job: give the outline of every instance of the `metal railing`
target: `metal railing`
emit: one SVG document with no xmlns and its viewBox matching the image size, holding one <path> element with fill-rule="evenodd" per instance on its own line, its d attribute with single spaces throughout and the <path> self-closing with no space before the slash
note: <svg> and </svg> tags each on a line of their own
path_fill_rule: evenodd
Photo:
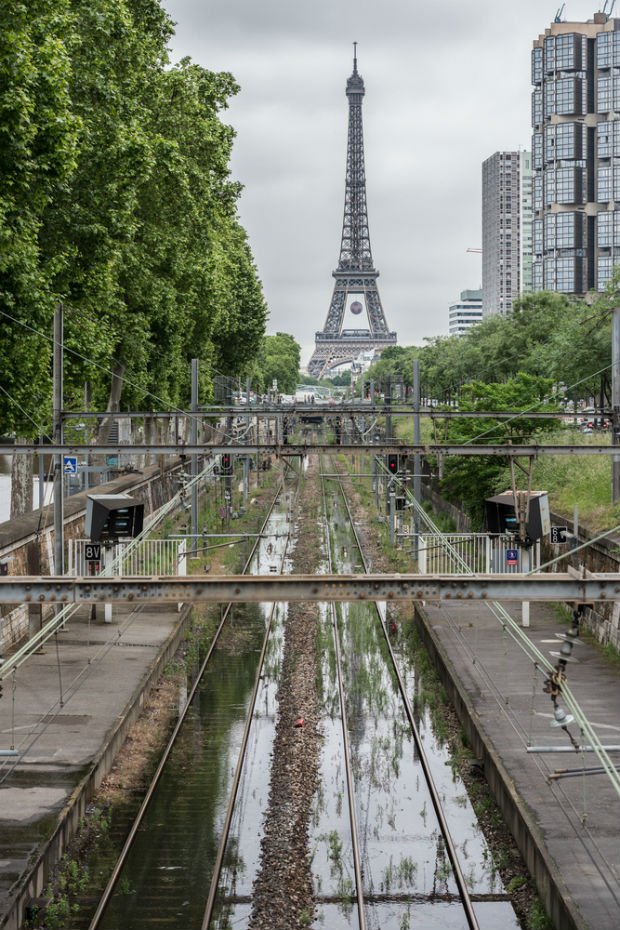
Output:
<svg viewBox="0 0 620 930">
<path fill-rule="evenodd" d="M 107 547 L 101 546 L 101 562 L 94 562 L 86 558 L 86 548 L 93 545 L 90 540 L 82 539 L 69 540 L 69 557 L 67 574 L 71 577 L 82 577 L 94 574 L 99 575 L 110 562 L 116 562 L 115 575 L 120 576 L 178 576 L 187 574 L 187 547 L 186 540 L 170 539 L 153 539 L 145 538 L 133 544 L 129 542 L 119 542 Z"/>
<path fill-rule="evenodd" d="M 529 570 L 539 563 L 538 547 L 540 543 L 535 543 L 532 563 L 526 566 L 522 564 L 524 551 L 516 545 L 513 537 L 501 535 L 497 536 L 486 534 L 443 534 L 421 533 L 418 553 L 420 574 L 461 574 L 465 571 L 487 574 L 496 573 L 518 573 Z"/>
</svg>

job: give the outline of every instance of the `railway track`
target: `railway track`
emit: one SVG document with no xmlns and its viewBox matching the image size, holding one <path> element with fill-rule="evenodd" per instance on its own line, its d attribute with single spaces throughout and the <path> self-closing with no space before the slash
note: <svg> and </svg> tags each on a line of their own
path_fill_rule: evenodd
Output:
<svg viewBox="0 0 620 930">
<path fill-rule="evenodd" d="M 455 881 L 465 923 L 456 923 L 472 930 L 480 930 L 480 926 L 440 796 L 419 730 L 390 638 L 384 605 L 373 603 L 369 608 L 382 635 L 386 663 L 396 684 L 409 731 L 425 782 L 418 789 L 419 794 L 427 794 L 431 802 L 441 839 L 441 844 Z M 356 880 L 356 898 L 359 930 L 367 930 L 366 910 L 377 906 L 377 898 L 372 892 L 368 901 L 364 901 L 363 852 L 360 842 L 355 800 L 355 782 L 349 742 L 341 642 L 339 623 L 340 606 L 332 603 L 330 607 L 337 660 L 336 664 L 341 713 L 351 828 L 352 850 Z M 334 478 L 328 480 L 335 484 L 362 570 L 368 572 L 369 566 L 342 481 Z M 415 924 L 416 903 L 404 895 L 398 895 L 389 903 L 403 911 L 394 926 L 408 925 L 410 920 Z M 341 554 L 346 557 L 338 559 L 338 546 L 333 546 L 331 535 L 328 531 L 329 568 L 331 572 L 349 569 L 351 554 L 342 546 Z M 329 517 L 325 478 L 323 479 L 323 495 L 327 529 L 334 524 L 334 520 Z M 422 896 L 419 900 L 423 907 L 427 902 Z"/>
<path fill-rule="evenodd" d="M 220 655 L 214 642 L 88 930 L 141 930 L 155 925 L 220 930 L 231 926 L 275 930 L 322 925 L 334 930 L 401 930 L 438 921 L 447 930 L 479 930 L 479 911 L 505 930 L 518 927 L 498 882 L 472 815 L 462 816 L 463 798 L 451 792 L 445 748 L 439 751 L 420 709 L 408 696 L 417 686 L 416 674 L 397 652 L 385 605 L 365 604 L 306 605 L 294 621 L 284 605 L 224 612 L 216 640 L 228 635 L 238 646 Z M 305 566 L 307 571 L 368 571 L 368 561 L 342 480 L 319 479 L 306 496 L 320 502 L 325 533 L 322 563 Z M 268 538 L 277 505 L 278 562 L 265 537 L 250 558 L 262 560 L 257 570 L 283 571 L 291 525 L 291 500 L 273 504 L 261 535 Z M 298 631 L 317 624 L 302 650 L 314 652 L 298 686 L 292 685 L 301 639 L 290 638 L 296 621 Z M 296 527 L 298 543 L 312 532 L 310 525 Z M 458 808 L 456 839 L 454 832 L 455 813 L 444 810 L 450 803 Z M 303 772 L 318 758 L 316 777 Z M 296 808 L 293 794 L 306 792 Z M 288 689 L 281 693 L 283 677 L 289 675 Z"/>
<path fill-rule="evenodd" d="M 249 739 L 249 731 L 264 676 L 264 667 L 278 609 L 271 604 L 262 618 L 259 611 L 233 612 L 232 605 L 226 605 L 209 649 L 134 822 L 89 926 L 90 930 L 113 927 L 132 928 L 159 926 L 179 927 L 179 920 L 187 920 L 186 927 L 199 926 L 211 917 L 240 778 L 240 770 Z M 244 568 L 247 572 L 255 561 L 281 572 L 288 547 L 290 501 L 280 485 Z M 209 781 L 227 779 L 227 773 L 215 755 L 226 749 L 239 760 L 230 783 L 230 802 L 224 814 L 211 808 L 203 793 Z M 216 707 L 205 707 L 215 692 L 208 680 L 230 677 L 230 703 L 220 713 Z M 226 638 L 239 659 L 239 650 L 249 648 L 259 660 L 232 662 L 229 650 L 222 656 L 217 649 Z M 225 747 L 218 736 L 241 726 L 242 732 Z M 219 847 L 212 849 L 213 821 L 218 821 Z M 205 879 L 212 878 L 206 895 Z M 216 692 L 222 698 L 221 681 Z M 209 734 L 216 743 L 210 746 Z M 239 690 L 239 680 L 246 685 Z"/>
</svg>

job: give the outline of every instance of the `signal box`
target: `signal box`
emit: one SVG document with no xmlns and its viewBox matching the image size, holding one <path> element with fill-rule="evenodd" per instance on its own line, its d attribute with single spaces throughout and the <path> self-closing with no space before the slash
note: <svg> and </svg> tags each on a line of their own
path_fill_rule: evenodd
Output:
<svg viewBox="0 0 620 930">
<path fill-rule="evenodd" d="M 518 515 L 515 510 L 513 493 L 508 491 L 485 500 L 485 509 L 488 532 L 492 534 L 504 534 L 519 535 Z M 525 528 L 527 537 L 531 542 L 549 535 L 551 528 L 548 495 L 546 491 L 532 491 L 529 496 L 528 514 Z M 521 495 L 527 492 L 516 492 Z"/>
<path fill-rule="evenodd" d="M 107 495 L 89 495 L 87 499 L 87 507 L 85 525 L 85 536 L 93 542 L 137 537 L 142 530 L 144 514 L 144 504 L 135 502 L 129 494 Z"/>
</svg>

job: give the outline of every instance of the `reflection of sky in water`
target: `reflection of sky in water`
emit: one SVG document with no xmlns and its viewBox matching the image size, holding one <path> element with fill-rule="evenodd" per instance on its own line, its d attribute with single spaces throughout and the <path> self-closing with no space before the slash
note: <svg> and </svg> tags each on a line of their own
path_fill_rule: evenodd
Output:
<svg viewBox="0 0 620 930">
<path fill-rule="evenodd" d="M 286 603 L 276 604 L 271 636 L 269 641 L 249 738 L 247 752 L 238 792 L 231 828 L 228 846 L 237 850 L 232 862 L 228 863 L 229 853 L 220 879 L 219 896 L 225 899 L 237 897 L 250 899 L 260 864 L 260 842 L 263 831 L 263 823 L 268 804 L 271 774 L 271 759 L 278 706 L 277 697 L 284 638 L 283 626 L 287 609 Z M 287 543 L 288 521 L 286 511 L 289 503 L 285 494 L 283 511 L 272 514 L 265 539 L 261 540 L 259 550 L 251 565 L 250 574 L 286 573 L 290 571 L 290 559 L 284 558 Z M 248 927 L 252 905 L 247 901 L 227 905 L 226 912 L 214 918 L 214 926 Z M 271 604 L 261 604 L 266 618 L 271 614 Z"/>
<path fill-rule="evenodd" d="M 427 897 L 457 894 L 457 890 L 398 689 L 397 681 L 387 667 L 387 651 L 375 607 L 367 603 L 338 604 L 349 734 L 365 894 L 381 899 L 366 906 L 369 925 L 386 929 L 413 926 L 459 928 L 466 926 L 459 902 L 429 901 Z M 325 639 L 322 664 L 323 700 L 327 718 L 322 760 L 322 782 L 311 833 L 316 894 L 337 900 L 345 890 L 354 895 L 353 865 L 344 767 L 342 763 L 342 738 L 333 651 Z M 427 711 L 423 710 L 417 721 L 469 890 L 478 894 L 504 892 L 463 785 L 450 766 L 448 753 L 435 740 Z M 355 545 L 336 494 L 329 494 L 332 553 L 337 568 L 344 573 L 360 571 Z M 475 905 L 482 928 L 517 928 L 512 906 L 502 901 Z M 318 926 L 342 929 L 357 926 L 356 914 L 337 902 L 320 905 Z M 419 683 L 411 661 L 401 655 L 400 659 L 411 704 Z"/>
<path fill-rule="evenodd" d="M 216 649 L 182 733 L 139 832 L 137 845 L 127 862 L 101 926 L 110 930 L 148 930 L 156 925 L 200 927 L 211 880 L 212 871 L 255 679 L 268 605 L 235 605 L 232 614 L 233 627 L 243 648 Z M 239 894 L 249 894 L 258 862 L 262 818 L 268 795 L 270 775 L 270 759 L 276 710 L 276 682 L 281 658 L 283 605 L 277 605 L 276 629 L 268 648 L 264 678 L 260 684 L 255 720 L 250 732 L 247 771 L 239 788 L 237 809 L 226 856 L 228 889 Z M 274 513 L 255 561 L 255 569 L 267 574 L 272 563 L 280 570 L 287 540 L 286 504 L 283 500 Z M 239 906 L 239 917 L 250 912 L 246 903 Z"/>
</svg>

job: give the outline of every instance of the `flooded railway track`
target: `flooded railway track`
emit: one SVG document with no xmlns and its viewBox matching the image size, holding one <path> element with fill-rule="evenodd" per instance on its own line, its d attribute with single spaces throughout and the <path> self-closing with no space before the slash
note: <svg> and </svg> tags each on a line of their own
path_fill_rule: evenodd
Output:
<svg viewBox="0 0 620 930">
<path fill-rule="evenodd" d="M 350 870 L 355 877 L 349 901 L 356 914 L 337 926 L 396 928 L 440 925 L 450 928 L 498 926 L 518 926 L 507 896 L 493 878 L 490 882 L 472 874 L 468 844 L 477 832 L 472 811 L 469 829 L 471 836 L 463 841 L 461 822 L 457 842 L 451 833 L 449 806 L 454 803 L 454 792 L 436 784 L 437 759 L 430 759 L 425 746 L 429 734 L 419 732 L 419 711 L 412 705 L 408 692 L 416 687 L 411 668 L 402 669 L 397 650 L 397 627 L 388 621 L 386 604 L 346 605 L 330 605 L 334 638 L 335 674 L 339 698 L 350 827 L 340 838 L 350 846 Z M 343 482 L 333 476 L 333 468 L 324 469 L 323 485 L 326 535 L 331 572 L 368 571 L 368 563 Z M 433 875 L 423 875 L 435 855 Z M 414 827 L 422 805 L 423 823 Z"/>
<path fill-rule="evenodd" d="M 222 862 L 225 838 L 230 832 L 232 816 L 216 802 L 220 794 L 231 794 L 230 811 L 238 793 L 239 773 L 230 778 L 230 760 L 237 754 L 239 771 L 249 740 L 249 722 L 253 719 L 264 676 L 265 664 L 278 648 L 273 642 L 274 625 L 283 605 L 255 605 L 244 611 L 227 604 L 210 646 L 121 853 L 89 925 L 90 930 L 118 927 L 127 930 L 156 926 L 200 926 L 204 920 L 205 908 L 212 909 L 213 892 L 208 893 L 210 875 L 216 885 Z M 243 571 L 283 571 L 289 542 L 291 492 L 280 485 Z M 220 655 L 218 646 L 226 637 L 233 646 Z M 221 836 L 219 848 L 213 837 Z"/>
<path fill-rule="evenodd" d="M 89 930 L 140 930 L 154 925 L 206 930 L 323 927 L 333 930 L 405 930 L 413 926 L 512 930 L 518 926 L 463 787 L 451 767 L 447 749 L 434 734 L 414 662 L 384 606 L 370 603 L 257 606 L 236 612 L 229 622 L 240 638 L 238 648 L 220 655 L 211 649 L 183 721 L 179 724 Z M 254 553 L 254 571 L 367 571 L 368 562 L 344 484 L 339 480 L 320 478 L 316 460 L 302 481 L 304 500 L 293 521 L 291 492 L 264 524 L 262 550 Z M 280 540 L 278 552 L 267 552 L 270 519 Z M 286 547 L 292 530 L 292 554 Z"/>
</svg>

